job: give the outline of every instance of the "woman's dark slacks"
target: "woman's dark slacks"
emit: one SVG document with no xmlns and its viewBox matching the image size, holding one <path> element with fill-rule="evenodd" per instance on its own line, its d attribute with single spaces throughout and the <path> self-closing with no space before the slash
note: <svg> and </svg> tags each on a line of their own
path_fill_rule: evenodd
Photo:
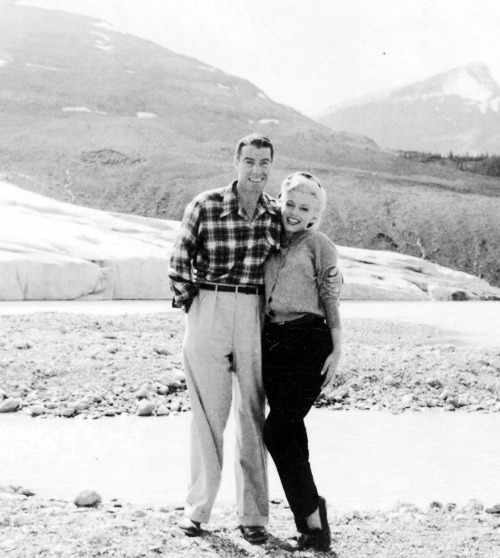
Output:
<svg viewBox="0 0 500 558">
<path fill-rule="evenodd" d="M 326 359 L 333 349 L 330 331 L 325 323 L 319 318 L 310 323 L 303 323 L 299 320 L 282 324 L 265 324 L 262 340 L 263 356 L 263 381 L 270 409 L 264 428 L 264 441 L 276 465 L 287 499 L 296 521 L 301 522 L 318 508 L 318 494 L 309 462 L 308 438 L 304 422 L 305 417 L 319 395 L 324 377 L 320 373 Z"/>
</svg>

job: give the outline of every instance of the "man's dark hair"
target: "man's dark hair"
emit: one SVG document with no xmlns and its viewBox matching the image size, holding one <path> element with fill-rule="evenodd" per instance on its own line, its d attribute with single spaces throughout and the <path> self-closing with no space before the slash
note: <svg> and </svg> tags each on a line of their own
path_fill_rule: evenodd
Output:
<svg viewBox="0 0 500 558">
<path fill-rule="evenodd" d="M 237 145 L 235 155 L 236 158 L 239 159 L 243 147 L 248 145 L 252 145 L 258 148 L 269 148 L 271 153 L 271 161 L 273 160 L 274 154 L 274 148 L 272 144 L 271 140 L 266 137 L 256 133 L 252 133 L 240 139 Z"/>
</svg>

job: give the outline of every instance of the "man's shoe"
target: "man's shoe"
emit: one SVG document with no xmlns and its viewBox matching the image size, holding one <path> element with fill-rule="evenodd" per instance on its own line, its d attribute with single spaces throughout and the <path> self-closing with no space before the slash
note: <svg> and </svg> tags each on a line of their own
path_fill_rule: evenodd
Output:
<svg viewBox="0 0 500 558">
<path fill-rule="evenodd" d="M 201 529 L 200 522 L 193 521 L 188 518 L 184 516 L 180 519 L 178 523 L 178 527 L 183 531 L 186 536 L 193 537 L 201 535 Z"/>
<path fill-rule="evenodd" d="M 261 544 L 267 541 L 269 535 L 265 527 L 261 526 L 240 526 L 243 538 L 248 542 L 252 544 Z"/>
</svg>

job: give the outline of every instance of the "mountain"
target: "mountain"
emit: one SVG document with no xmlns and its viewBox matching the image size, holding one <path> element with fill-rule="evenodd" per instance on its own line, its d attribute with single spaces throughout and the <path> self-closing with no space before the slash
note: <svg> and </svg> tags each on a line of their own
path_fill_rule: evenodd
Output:
<svg viewBox="0 0 500 558">
<path fill-rule="evenodd" d="M 157 44 L 120 32 L 103 22 L 92 18 L 1 0 L 0 35 L 0 120 L 1 132 L 0 169 L 26 187 L 43 188 L 43 193 L 68 201 L 122 210 L 181 214 L 186 200 L 196 191 L 225 183 L 232 166 L 232 150 L 237 140 L 253 130 L 272 136 L 279 154 L 310 161 L 328 161 L 345 164 L 379 151 L 374 141 L 353 135 L 334 132 L 290 108 L 274 102 L 261 90 L 246 80 L 234 77 L 202 62 L 170 51 Z M 173 209 L 171 204 L 174 191 L 182 194 Z"/>
<path fill-rule="evenodd" d="M 434 76 L 426 80 L 397 89 L 365 96 L 335 105 L 317 115 L 316 120 L 332 128 L 369 136 L 382 146 L 395 149 L 421 151 L 448 155 L 450 151 L 459 154 L 477 155 L 483 153 L 500 155 L 500 86 L 495 82 L 486 64 L 476 62 Z"/>
<path fill-rule="evenodd" d="M 317 174 L 328 193 L 329 203 L 322 228 L 337 244 L 361 248 L 395 251 L 479 276 L 496 285 L 500 285 L 500 220 L 500 182 L 494 178 L 467 173 L 439 164 L 422 164 L 380 149 L 374 141 L 364 136 L 336 131 L 268 98 L 264 92 L 248 81 L 227 74 L 203 62 L 170 51 L 156 44 L 118 31 L 97 19 L 0 0 L 0 177 L 2 181 L 63 202 L 96 209 L 164 219 L 180 220 L 187 202 L 199 191 L 224 185 L 234 178 L 232 159 L 235 142 L 248 132 L 259 131 L 270 136 L 276 147 L 276 159 L 268 191 L 275 194 L 281 181 L 292 171 L 305 170 Z"/>
</svg>

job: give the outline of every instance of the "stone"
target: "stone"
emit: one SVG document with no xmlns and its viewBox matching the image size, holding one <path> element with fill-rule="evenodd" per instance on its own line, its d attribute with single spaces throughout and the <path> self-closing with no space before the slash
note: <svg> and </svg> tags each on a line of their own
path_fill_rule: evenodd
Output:
<svg viewBox="0 0 500 558">
<path fill-rule="evenodd" d="M 86 400 L 80 400 L 74 405 L 74 409 L 78 412 L 88 410 L 90 406 L 90 401 Z"/>
<path fill-rule="evenodd" d="M 400 385 L 400 380 L 391 375 L 386 375 L 384 378 L 384 383 L 387 385 L 391 386 L 396 387 Z"/>
<path fill-rule="evenodd" d="M 480 513 L 483 511 L 484 507 L 483 503 L 476 499 L 473 499 L 466 503 L 466 504 L 463 509 L 464 512 Z"/>
<path fill-rule="evenodd" d="M 21 401 L 18 399 L 13 398 L 9 398 L 0 403 L 0 413 L 5 413 L 14 412 L 18 411 L 21 405 Z"/>
<path fill-rule="evenodd" d="M 170 410 L 167 406 L 162 404 L 157 408 L 156 415 L 159 416 L 166 416 L 170 414 Z"/>
<path fill-rule="evenodd" d="M 436 378 L 431 377 L 426 380 L 427 385 L 434 388 L 441 388 L 443 387 L 441 382 L 440 380 Z"/>
<path fill-rule="evenodd" d="M 11 525 L 15 527 L 19 527 L 33 523 L 35 519 L 35 515 L 33 514 L 23 513 L 25 514 L 20 514 L 16 515 L 11 518 Z"/>
<path fill-rule="evenodd" d="M 44 414 L 48 411 L 47 410 L 44 405 L 34 405 L 28 408 L 29 413 L 32 417 L 36 417 Z"/>
<path fill-rule="evenodd" d="M 401 402 L 402 406 L 406 408 L 411 406 L 411 405 L 413 402 L 414 398 L 413 394 L 406 394 L 401 398 Z"/>
<path fill-rule="evenodd" d="M 152 402 L 148 400 L 145 399 L 140 401 L 137 410 L 137 415 L 140 416 L 150 416 L 154 413 L 155 409 L 155 404 Z"/>
<path fill-rule="evenodd" d="M 74 503 L 77 507 L 97 507 L 102 501 L 101 496 L 96 492 L 92 490 L 83 491 L 75 498 Z"/>
<path fill-rule="evenodd" d="M 149 395 L 149 391 L 148 386 L 144 385 L 145 386 L 141 386 L 141 388 L 135 394 L 138 399 L 144 399 L 148 397 Z"/>
<path fill-rule="evenodd" d="M 485 512 L 489 514 L 500 515 L 500 504 L 497 504 L 493 506 L 485 509 Z"/>
<path fill-rule="evenodd" d="M 494 368 L 498 371 L 500 372 L 500 358 L 495 358 L 490 362 L 490 366 Z"/>
</svg>

